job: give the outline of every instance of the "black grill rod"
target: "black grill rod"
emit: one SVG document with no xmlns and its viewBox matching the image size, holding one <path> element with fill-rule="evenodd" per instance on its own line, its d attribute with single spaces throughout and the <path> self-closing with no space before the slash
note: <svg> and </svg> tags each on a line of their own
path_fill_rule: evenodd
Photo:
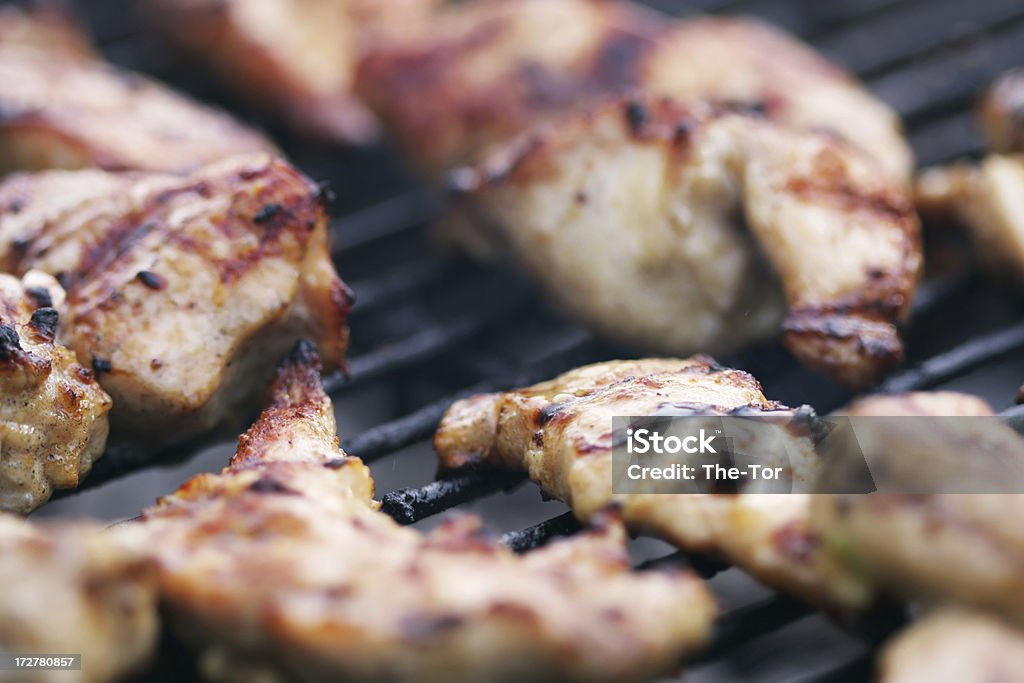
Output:
<svg viewBox="0 0 1024 683">
<path fill-rule="evenodd" d="M 959 346 L 924 361 L 915 367 L 892 375 L 879 388 L 880 393 L 900 393 L 930 389 L 963 375 L 991 361 L 999 360 L 1017 351 L 1024 349 L 1024 323 L 1018 323 L 973 339 Z"/>
<path fill-rule="evenodd" d="M 776 595 L 748 606 L 741 607 L 726 614 L 716 622 L 714 634 L 710 643 L 703 653 L 689 663 L 691 667 L 721 659 L 753 640 L 775 631 L 815 612 L 815 608 L 787 596 Z"/>
<path fill-rule="evenodd" d="M 464 472 L 437 480 L 425 486 L 399 490 L 383 495 L 381 510 L 401 524 L 407 525 L 457 506 L 500 491 L 513 489 L 525 480 L 525 475 L 517 472 L 494 472 L 485 477 L 477 476 L 475 472 Z"/>
<path fill-rule="evenodd" d="M 572 511 L 570 511 L 523 529 L 506 533 L 501 538 L 501 542 L 516 552 L 523 552 L 534 549 L 544 544 L 553 538 L 570 536 L 581 530 L 582 526 Z"/>
<path fill-rule="evenodd" d="M 430 285 L 441 281 L 450 275 L 452 264 L 446 261 L 431 258 L 422 261 L 418 261 L 391 269 L 381 276 L 350 283 L 353 290 L 356 294 L 356 302 L 355 315 L 360 316 L 398 299 L 403 295 L 421 290 Z"/>
<path fill-rule="evenodd" d="M 552 366 L 564 366 L 570 357 L 587 355 L 588 347 L 595 344 L 592 337 L 575 329 L 561 339 L 551 341 L 548 350 L 542 357 L 528 361 L 524 369 L 501 376 L 497 376 L 463 389 L 455 394 L 438 400 L 400 418 L 376 426 L 349 440 L 342 440 L 342 447 L 350 454 L 370 462 L 431 436 L 435 432 L 442 416 L 455 401 L 472 395 L 534 383 L 548 374 Z"/>
<path fill-rule="evenodd" d="M 427 191 L 411 191 L 367 208 L 344 216 L 332 221 L 331 227 L 335 237 L 332 247 L 332 256 L 337 257 L 420 227 L 432 221 L 438 214 L 438 204 L 436 199 Z"/>
<path fill-rule="evenodd" d="M 348 377 L 338 374 L 325 378 L 324 383 L 325 390 L 332 395 L 395 372 L 406 369 L 470 341 L 497 322 L 512 316 L 529 303 L 529 297 L 524 291 L 501 299 L 479 311 L 453 322 L 441 323 L 424 329 L 404 339 L 350 359 Z"/>
</svg>

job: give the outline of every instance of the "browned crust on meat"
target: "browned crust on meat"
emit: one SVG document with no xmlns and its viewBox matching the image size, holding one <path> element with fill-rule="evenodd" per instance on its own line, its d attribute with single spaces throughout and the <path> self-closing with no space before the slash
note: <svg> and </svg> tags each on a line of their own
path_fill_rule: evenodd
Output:
<svg viewBox="0 0 1024 683">
<path fill-rule="evenodd" d="M 668 30 L 661 17 L 636 6 L 607 2 L 581 4 L 598 34 L 564 67 L 556 70 L 544 62 L 524 60 L 501 67 L 503 75 L 488 84 L 468 86 L 461 82 L 460 67 L 467 59 L 477 59 L 508 35 L 521 9 L 514 3 L 486 0 L 471 8 L 451 10 L 453 15 L 463 11 L 458 30 L 441 33 L 436 42 L 430 40 L 387 43 L 369 53 L 359 66 L 356 89 L 384 122 L 401 148 L 423 169 L 433 173 L 441 172 L 492 142 L 515 135 L 550 112 L 562 110 L 584 100 L 633 88 L 639 79 L 644 58 L 655 48 L 657 38 Z"/>
<path fill-rule="evenodd" d="M 806 175 L 792 176 L 779 191 L 805 202 L 828 206 L 846 215 L 872 220 L 886 240 L 897 237 L 901 255 L 898 268 L 871 268 L 863 274 L 860 285 L 825 303 L 808 303 L 802 291 L 786 286 L 790 309 L 783 326 L 785 344 L 802 362 L 854 389 L 873 385 L 900 362 L 904 353 L 899 327 L 906 321 L 922 270 L 920 223 L 906 189 L 899 184 L 881 182 L 867 188 L 853 185 L 847 170 L 848 158 L 864 158 L 859 150 L 834 135 L 809 131 L 795 131 L 809 139 L 822 139 L 824 146 Z M 679 104 L 667 98 L 632 95 L 577 111 L 550 125 L 535 128 L 492 153 L 478 168 L 461 169 L 453 175 L 453 187 L 478 229 L 485 231 L 496 228 L 486 216 L 487 193 L 503 185 L 524 186 L 543 183 L 559 171 L 555 161 L 564 151 L 590 135 L 597 122 L 618 110 L 626 137 L 637 144 L 669 145 L 677 167 L 687 164 L 692 140 L 715 122 L 728 117 L 743 117 L 755 126 L 779 126 L 741 108 L 704 104 Z"/>
</svg>

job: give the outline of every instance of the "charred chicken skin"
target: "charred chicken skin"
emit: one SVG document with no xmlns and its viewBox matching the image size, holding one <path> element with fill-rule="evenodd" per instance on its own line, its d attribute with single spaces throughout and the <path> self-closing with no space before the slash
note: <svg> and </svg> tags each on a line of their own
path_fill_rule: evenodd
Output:
<svg viewBox="0 0 1024 683">
<path fill-rule="evenodd" d="M 197 476 L 144 514 L 140 522 L 116 529 L 150 548 L 158 563 L 163 601 L 185 638 L 198 640 L 204 674 L 217 681 L 514 681 L 518 680 L 637 681 L 669 672 L 708 636 L 715 609 L 704 584 L 685 572 L 631 574 L 622 527 L 610 516 L 594 530 L 521 556 L 482 536 L 476 518 L 456 519 L 427 534 L 400 526 L 378 510 L 369 469 L 358 459 L 339 451 L 333 408 L 322 387 L 312 346 L 301 343 L 278 370 L 268 408 L 239 442 L 238 451 L 222 473 Z"/>
<path fill-rule="evenodd" d="M 154 440 L 177 441 L 210 429 L 238 411 L 264 386 L 271 365 L 301 336 L 312 336 L 330 368 L 341 368 L 347 343 L 347 318 L 353 299 L 335 272 L 330 258 L 322 190 L 283 161 L 259 155 L 226 160 L 185 177 L 138 173 L 114 174 L 98 171 L 62 171 L 13 176 L 0 185 L 0 269 L 17 274 L 37 268 L 60 278 L 68 289 L 67 312 L 62 322 L 61 339 L 97 372 L 99 381 L 114 399 L 113 424 L 122 439 L 152 444 Z"/>
<path fill-rule="evenodd" d="M 895 114 L 842 71 L 794 39 L 763 24 L 744 19 L 706 18 L 679 22 L 626 2 L 590 2 L 586 0 L 485 0 L 454 7 L 434 20 L 429 31 L 375 45 L 359 68 L 358 89 L 414 164 L 434 176 L 471 161 L 486 147 L 504 141 L 554 114 L 608 96 L 640 91 L 685 101 L 703 101 L 758 109 L 772 120 L 829 131 L 862 146 L 883 168 L 901 181 L 909 175 L 912 160 Z"/>
<path fill-rule="evenodd" d="M 0 651 L 7 653 L 60 654 L 81 653 L 81 671 L 4 671 L 3 679 L 20 683 L 114 683 L 143 666 L 155 650 L 158 629 L 156 576 L 154 564 L 139 549 L 101 528 L 83 524 L 55 526 L 37 526 L 9 516 L 0 516 L 0 580 L 5 589 L 0 593 Z"/>
<path fill-rule="evenodd" d="M 613 494 L 612 416 L 676 414 L 690 408 L 695 414 L 792 416 L 794 411 L 765 398 L 757 381 L 747 373 L 718 366 L 709 358 L 700 356 L 685 360 L 655 359 L 601 363 L 576 369 L 546 382 L 515 391 L 473 397 L 453 404 L 443 419 L 434 440 L 444 468 L 485 466 L 526 471 L 547 495 L 567 502 L 581 521 L 591 520 L 610 504 L 617 504 L 629 530 L 653 534 L 684 549 L 718 554 L 767 584 L 837 610 L 858 608 L 865 596 L 848 591 L 838 572 L 829 575 L 835 581 L 824 581 L 820 542 L 808 527 L 809 492 L 818 472 L 817 454 L 805 436 L 789 436 L 796 456 L 787 469 L 795 492 L 784 495 L 744 493 L 734 495 L 651 493 Z"/>
<path fill-rule="evenodd" d="M 681 105 L 658 98 L 634 97 L 614 100 L 553 122 L 486 156 L 477 169 L 460 173 L 456 179 L 464 193 L 448 232 L 459 242 L 480 252 L 508 251 L 564 309 L 605 336 L 653 352 L 684 354 L 696 351 L 725 352 L 776 335 L 781 325 L 786 345 L 802 362 L 854 388 L 871 385 L 903 357 L 898 326 L 906 319 L 922 265 L 919 225 L 909 196 L 858 149 L 830 135 L 788 128 L 757 116 L 701 105 Z"/>
<path fill-rule="evenodd" d="M 1016 522 L 1024 513 L 1024 495 L 1009 493 L 935 493 L 905 494 L 880 492 L 875 494 L 816 496 L 812 508 L 813 529 L 823 540 L 831 564 L 841 567 L 870 591 L 880 590 L 895 595 L 935 604 L 954 603 L 997 613 L 1024 625 L 1024 580 L 1019 569 L 1024 558 L 1024 533 Z M 916 461 L 918 476 L 928 475 L 928 465 L 936 462 L 936 450 L 944 444 L 950 460 L 968 456 L 994 463 L 996 481 L 1019 478 L 1024 461 L 1024 441 L 1009 427 L 996 420 L 990 407 L 978 398 L 954 393 L 937 393 L 863 399 L 846 411 L 852 416 L 921 416 L 990 418 L 979 420 L 930 420 L 931 434 L 914 436 L 910 431 L 895 436 L 927 440 L 933 451 L 920 458 L 909 449 L 913 445 L 894 446 L 887 469 L 895 470 L 909 459 Z"/>
<path fill-rule="evenodd" d="M 182 173 L 233 155 L 273 150 L 273 145 L 261 135 L 239 124 L 227 115 L 197 103 L 141 75 L 115 68 L 90 52 L 87 39 L 75 25 L 48 12 L 31 14 L 8 5 L 0 8 L 0 146 L 0 174 L 18 170 L 95 167 L 111 170 L 130 169 Z"/>
<path fill-rule="evenodd" d="M 64 291 L 53 278 L 39 271 L 29 271 L 21 282 L 13 276 L 0 274 L 0 511 L 26 514 L 48 500 L 55 488 L 75 488 L 102 453 L 106 443 L 111 399 L 99 386 L 92 371 L 80 365 L 75 354 L 56 340 L 61 311 L 64 306 Z"/>
<path fill-rule="evenodd" d="M 150 0 L 154 26 L 182 48 L 216 68 L 226 84 L 265 107 L 277 111 L 295 128 L 322 138 L 349 143 L 365 143 L 376 137 L 377 125 L 374 117 L 352 92 L 356 64 L 362 52 L 375 35 L 404 33 L 422 25 L 440 0 L 312 0 Z"/>
</svg>

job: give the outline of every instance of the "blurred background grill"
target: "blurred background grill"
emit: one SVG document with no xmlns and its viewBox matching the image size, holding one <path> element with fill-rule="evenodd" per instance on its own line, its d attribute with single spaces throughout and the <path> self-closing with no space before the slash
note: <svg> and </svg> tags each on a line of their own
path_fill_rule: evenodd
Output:
<svg viewBox="0 0 1024 683">
<path fill-rule="evenodd" d="M 427 226 L 439 206 L 402 171 L 399 161 L 384 148 L 346 152 L 297 140 L 265 121 L 255 121 L 271 131 L 290 157 L 314 179 L 329 181 L 336 194 L 334 244 L 339 270 L 360 299 L 352 321 L 351 378 L 328 378 L 346 449 L 370 462 L 387 512 L 402 522 L 428 527 L 450 508 L 480 513 L 489 527 L 520 551 L 579 528 L 562 503 L 541 501 L 537 490 L 517 476 L 487 477 L 468 474 L 434 483 L 436 462 L 429 440 L 443 410 L 460 394 L 533 382 L 583 363 L 626 356 L 566 322 L 514 274 L 495 268 L 484 269 L 445 256 L 432 244 Z M 902 115 L 920 164 L 928 165 L 979 154 L 982 148 L 971 110 L 980 91 L 1004 69 L 1024 64 L 1024 4 L 1016 0 L 652 0 L 649 4 L 676 15 L 710 12 L 761 16 L 792 31 L 859 76 Z M 900 619 L 840 629 L 810 608 L 758 588 L 747 577 L 708 558 L 685 557 L 657 541 L 642 540 L 632 548 L 641 568 L 687 563 L 709 578 L 725 609 L 713 646 L 689 671 L 687 681 L 857 681 L 869 678 L 876 645 Z M 905 366 L 882 387 L 893 390 L 953 388 L 980 394 L 1002 409 L 1011 404 L 1024 377 L 1024 325 L 1018 298 L 984 281 L 968 267 L 932 273 L 918 295 Z M 194 473 L 222 468 L 235 445 L 230 441 L 180 450 L 152 464 L 112 455 L 99 462 L 83 491 L 65 495 L 36 514 L 40 516 L 86 515 L 112 520 L 128 518 Z M 152 74 L 196 96 L 252 118 L 197 67 L 178 61 L 158 44 L 122 0 L 81 0 L 77 8 L 110 60 Z M 820 413 L 834 409 L 850 398 L 835 386 L 799 367 L 777 343 L 719 360 L 752 372 L 763 382 L 767 396 L 792 404 L 812 404 Z M 191 675 L 182 657 L 164 657 L 163 674 L 173 681 Z"/>
</svg>

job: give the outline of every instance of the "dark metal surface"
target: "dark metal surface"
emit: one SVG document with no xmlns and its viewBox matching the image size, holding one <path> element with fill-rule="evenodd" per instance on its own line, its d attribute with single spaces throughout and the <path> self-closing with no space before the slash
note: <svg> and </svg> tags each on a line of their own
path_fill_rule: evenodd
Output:
<svg viewBox="0 0 1024 683">
<path fill-rule="evenodd" d="M 316 179 L 329 181 L 336 194 L 335 253 L 340 271 L 361 299 L 354 316 L 351 379 L 329 378 L 326 383 L 335 399 L 345 448 L 372 463 L 385 511 L 404 523 L 433 524 L 431 516 L 457 505 L 477 512 L 519 552 L 579 529 L 562 504 L 542 502 L 518 476 L 482 476 L 474 472 L 434 483 L 436 464 L 428 442 L 443 411 L 458 396 L 531 382 L 585 362 L 629 355 L 591 338 L 548 309 L 517 276 L 448 259 L 434 245 L 425 226 L 437 208 L 401 170 L 401 163 L 383 149 L 346 151 L 304 144 L 264 121 L 298 165 Z M 1006 68 L 1024 63 L 1024 4 L 1016 0 L 653 0 L 647 3 L 678 15 L 707 11 L 757 15 L 785 26 L 862 76 L 870 87 L 906 118 L 909 138 L 922 165 L 979 154 L 982 148 L 970 110 L 981 89 Z M 859 681 L 870 676 L 875 644 L 898 620 L 864 632 L 839 629 L 805 605 L 763 591 L 713 558 L 695 557 L 650 542 L 635 547 L 641 570 L 688 565 L 708 578 L 726 607 L 712 646 L 692 669 L 691 681 Z M 974 274 L 933 277 L 918 296 L 905 365 L 882 386 L 887 390 L 952 387 L 980 393 L 1000 409 L 1012 403 L 1024 371 L 1024 329 L 1019 301 Z M 134 516 L 139 506 L 168 491 L 195 472 L 220 468 L 232 449 L 229 441 L 212 447 L 180 449 L 167 459 L 170 469 L 144 468 L 150 459 L 109 457 L 99 462 L 86 488 L 43 509 L 42 515 L 88 514 L 112 519 Z M 119 0 L 84 0 L 78 5 L 110 59 L 154 74 L 200 97 L 250 116 L 198 70 L 176 60 L 140 28 L 139 18 Z M 794 404 L 808 403 L 825 413 L 850 397 L 826 381 L 799 367 L 777 343 L 721 360 L 751 371 L 762 380 L 767 396 Z"/>
</svg>

